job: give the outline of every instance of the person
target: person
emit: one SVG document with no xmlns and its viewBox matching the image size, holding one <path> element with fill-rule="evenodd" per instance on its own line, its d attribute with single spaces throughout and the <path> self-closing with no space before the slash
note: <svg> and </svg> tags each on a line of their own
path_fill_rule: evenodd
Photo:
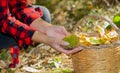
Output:
<svg viewBox="0 0 120 73">
<path fill-rule="evenodd" d="M 18 55 L 19 55 L 20 47 L 22 47 L 27 48 L 27 47 L 35 42 L 40 43 L 44 43 L 50 46 L 54 49 L 60 52 L 67 54 L 72 54 L 81 50 L 83 48 L 79 47 L 78 47 L 72 50 L 66 50 L 62 47 L 64 46 L 68 46 L 66 45 L 70 44 L 62 40 L 64 37 L 68 35 L 68 33 L 64 27 L 62 26 L 53 25 L 50 23 L 49 23 L 43 19 L 42 20 L 43 15 L 42 10 L 40 8 L 36 8 L 39 10 L 34 10 L 36 9 L 32 6 L 28 6 L 27 1 L 28 0 L 0 0 L 0 49 L 5 48 L 11 47 L 10 48 L 10 52 L 12 56 L 12 63 L 8 66 L 11 68 L 12 68 L 16 67 L 19 62 Z"/>
</svg>

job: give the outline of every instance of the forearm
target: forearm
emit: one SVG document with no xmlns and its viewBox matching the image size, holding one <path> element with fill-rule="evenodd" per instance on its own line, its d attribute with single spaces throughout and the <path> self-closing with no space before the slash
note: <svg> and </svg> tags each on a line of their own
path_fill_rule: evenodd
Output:
<svg viewBox="0 0 120 73">
<path fill-rule="evenodd" d="M 30 27 L 31 27 L 42 33 L 46 33 L 46 29 L 50 28 L 48 27 L 52 25 L 49 23 L 48 23 L 42 19 L 40 18 L 38 18 L 34 20 L 30 25 Z"/>
<path fill-rule="evenodd" d="M 29 26 L 36 29 L 37 30 L 43 33 L 45 33 L 45 28 L 46 30 L 47 26 L 51 25 L 40 18 L 42 16 L 42 12 L 41 9 L 38 13 L 38 11 L 34 11 L 36 10 L 32 7 L 28 7 L 27 5 L 27 1 L 19 0 L 12 0 L 9 2 L 9 6 L 11 14 L 13 15 L 18 19 Z M 20 5 L 16 7 L 15 7 L 18 3 L 20 4 L 22 5 Z"/>
<path fill-rule="evenodd" d="M 47 36 L 40 32 L 36 31 L 35 31 L 33 35 L 31 40 L 33 40 L 35 42 L 40 43 L 44 43 L 46 38 L 47 38 Z"/>
</svg>

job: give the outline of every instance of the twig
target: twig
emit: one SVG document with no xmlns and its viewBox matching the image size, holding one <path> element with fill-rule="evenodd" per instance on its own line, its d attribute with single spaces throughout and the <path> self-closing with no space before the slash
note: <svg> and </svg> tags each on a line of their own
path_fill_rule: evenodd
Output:
<svg viewBox="0 0 120 73">
<path fill-rule="evenodd" d="M 118 4 L 119 4 L 119 1 L 117 0 L 114 1 Z"/>
<path fill-rule="evenodd" d="M 118 0 L 115 0 L 115 2 L 116 2 L 118 6 L 117 7 L 117 8 L 120 13 L 120 4 Z"/>
<path fill-rule="evenodd" d="M 108 1 L 107 0 L 103 0 L 106 4 L 109 8 L 110 6 L 110 5 Z"/>
</svg>

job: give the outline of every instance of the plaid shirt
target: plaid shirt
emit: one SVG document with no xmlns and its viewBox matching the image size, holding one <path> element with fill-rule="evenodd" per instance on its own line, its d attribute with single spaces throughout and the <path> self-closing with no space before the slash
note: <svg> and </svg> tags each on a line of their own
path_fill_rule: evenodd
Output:
<svg viewBox="0 0 120 73">
<path fill-rule="evenodd" d="M 19 45 L 20 46 L 26 46 L 31 44 L 32 43 L 31 38 L 35 30 L 34 30 L 31 28 L 29 26 L 33 20 L 34 21 L 37 17 L 38 18 L 42 16 L 42 13 L 40 9 L 38 7 L 37 11 L 32 7 L 27 5 L 27 1 L 25 0 L 0 0 L 0 31 L 4 33 L 9 34 L 15 38 Z M 16 20 L 17 19 L 19 20 Z"/>
<path fill-rule="evenodd" d="M 27 1 L 25 0 L 0 0 L 0 31 L 6 34 L 8 34 L 12 36 L 18 43 L 19 46 L 16 45 L 17 46 L 11 46 L 10 51 L 12 58 L 12 63 L 8 66 L 12 68 L 16 66 L 19 62 L 19 61 L 18 57 L 20 48 L 18 47 L 21 46 L 26 47 L 31 44 L 32 44 L 32 42 L 31 38 L 35 31 L 34 29 L 29 27 L 29 26 L 33 20 L 34 21 L 37 17 L 38 18 L 42 16 L 42 12 L 40 8 L 33 9 L 33 7 L 27 5 Z M 19 20 L 16 20 L 17 19 Z"/>
</svg>

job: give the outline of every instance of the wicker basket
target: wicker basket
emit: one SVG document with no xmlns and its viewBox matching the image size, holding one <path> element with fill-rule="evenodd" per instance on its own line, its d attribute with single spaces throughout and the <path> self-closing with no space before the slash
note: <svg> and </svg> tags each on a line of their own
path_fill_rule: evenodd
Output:
<svg viewBox="0 0 120 73">
<path fill-rule="evenodd" d="M 73 65 L 75 72 L 76 73 L 119 73 L 120 65 L 120 42 L 118 41 L 109 45 L 103 45 L 89 47 L 85 46 L 84 45 L 84 49 L 81 51 L 72 55 L 72 59 Z M 74 33 L 76 30 L 76 26 L 74 29 Z M 80 23 L 81 25 L 81 20 L 78 25 L 77 23 L 77 27 Z M 97 17 L 95 16 L 88 16 L 91 17 Z M 98 17 L 96 18 L 100 18 L 102 17 Z M 108 21 L 110 24 L 112 23 Z M 104 19 L 103 17 L 102 19 Z M 112 26 L 114 26 L 113 24 Z M 116 26 L 115 27 L 116 29 Z"/>
<path fill-rule="evenodd" d="M 116 48 L 120 45 L 115 45 L 117 46 L 110 47 L 110 46 L 106 48 L 96 48 L 92 47 L 94 48 L 91 47 L 91 50 L 90 48 L 86 48 L 80 52 L 77 53 L 72 55 L 72 60 L 75 71 L 75 73 L 118 73 L 118 68 L 119 70 L 118 66 L 120 66 L 120 62 L 119 62 L 120 60 L 118 58 L 118 54 L 116 54 L 117 52 L 115 48 Z"/>
<path fill-rule="evenodd" d="M 119 72 L 120 73 L 120 46 L 118 46 L 115 51 L 116 51 L 115 58 L 116 56 L 117 60 L 118 64 L 117 64 Z"/>
</svg>

